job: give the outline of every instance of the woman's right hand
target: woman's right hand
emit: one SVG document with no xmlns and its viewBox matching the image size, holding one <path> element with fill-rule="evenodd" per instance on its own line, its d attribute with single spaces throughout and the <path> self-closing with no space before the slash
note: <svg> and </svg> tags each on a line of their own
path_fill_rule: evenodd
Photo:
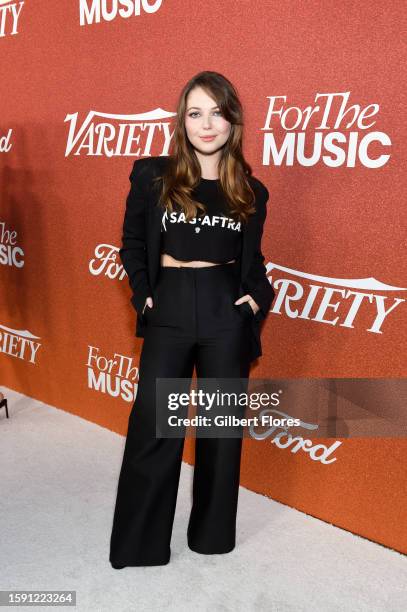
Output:
<svg viewBox="0 0 407 612">
<path fill-rule="evenodd" d="M 147 306 L 151 308 L 153 307 L 153 301 L 152 297 L 147 297 L 145 303 L 142 313 L 143 315 L 145 311 L 145 309 Z"/>
</svg>

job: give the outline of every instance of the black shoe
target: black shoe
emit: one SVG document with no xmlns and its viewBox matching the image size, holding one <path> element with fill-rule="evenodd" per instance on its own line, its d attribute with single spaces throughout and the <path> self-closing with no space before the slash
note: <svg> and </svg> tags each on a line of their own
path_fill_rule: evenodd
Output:
<svg viewBox="0 0 407 612">
<path fill-rule="evenodd" d="M 112 565 L 111 563 L 113 569 L 117 569 L 117 570 L 125 568 L 127 566 L 117 565 L 116 565 L 112 563 Z"/>
</svg>

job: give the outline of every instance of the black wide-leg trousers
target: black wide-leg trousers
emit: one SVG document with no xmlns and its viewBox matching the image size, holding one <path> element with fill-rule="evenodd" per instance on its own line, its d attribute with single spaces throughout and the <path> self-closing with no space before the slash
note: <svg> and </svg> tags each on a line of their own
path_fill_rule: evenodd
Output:
<svg viewBox="0 0 407 612">
<path fill-rule="evenodd" d="M 184 437 L 172 438 L 156 437 L 156 378 L 185 378 L 185 392 L 189 392 L 190 384 L 195 365 L 197 378 L 248 378 L 250 366 L 249 353 L 251 307 L 248 303 L 236 306 L 239 283 L 237 265 L 232 263 L 201 268 L 183 267 L 161 267 L 154 297 L 153 308 L 146 307 L 146 326 L 139 366 L 139 385 L 128 423 L 128 429 L 117 492 L 110 546 L 110 562 L 115 565 L 132 566 L 161 565 L 169 563 L 171 551 L 170 545 L 184 445 Z M 192 550 L 205 554 L 226 553 L 231 551 L 235 545 L 242 438 L 197 437 L 195 444 L 195 462 L 193 484 L 192 505 L 187 532 L 188 544 Z"/>
</svg>

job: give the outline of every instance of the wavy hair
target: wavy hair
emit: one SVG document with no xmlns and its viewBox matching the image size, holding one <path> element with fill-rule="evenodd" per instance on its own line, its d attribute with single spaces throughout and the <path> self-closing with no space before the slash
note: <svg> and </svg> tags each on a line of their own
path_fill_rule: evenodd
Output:
<svg viewBox="0 0 407 612">
<path fill-rule="evenodd" d="M 185 127 L 186 102 L 188 94 L 196 87 L 200 87 L 215 100 L 224 118 L 231 123 L 231 130 L 227 141 L 222 148 L 218 169 L 221 188 L 225 197 L 231 216 L 245 223 L 254 211 L 255 195 L 248 180 L 252 173 L 252 168 L 244 158 L 242 150 L 243 128 L 243 110 L 236 90 L 227 78 L 219 73 L 211 71 L 204 71 L 197 74 L 186 83 L 179 96 L 174 134 L 170 145 L 169 162 L 163 175 L 155 179 L 163 181 L 158 205 L 172 212 L 176 203 L 184 213 L 187 221 L 196 216 L 198 210 L 206 211 L 204 204 L 193 200 L 192 193 L 201 178 L 201 167 L 193 147 L 188 138 Z"/>
</svg>

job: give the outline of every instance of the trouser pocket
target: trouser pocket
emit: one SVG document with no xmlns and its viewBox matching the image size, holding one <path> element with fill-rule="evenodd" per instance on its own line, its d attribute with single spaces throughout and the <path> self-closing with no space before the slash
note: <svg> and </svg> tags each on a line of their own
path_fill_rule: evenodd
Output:
<svg viewBox="0 0 407 612">
<path fill-rule="evenodd" d="M 253 310 L 248 301 L 245 301 L 237 306 L 239 313 L 244 317 L 248 319 L 254 317 L 254 313 Z"/>
</svg>

